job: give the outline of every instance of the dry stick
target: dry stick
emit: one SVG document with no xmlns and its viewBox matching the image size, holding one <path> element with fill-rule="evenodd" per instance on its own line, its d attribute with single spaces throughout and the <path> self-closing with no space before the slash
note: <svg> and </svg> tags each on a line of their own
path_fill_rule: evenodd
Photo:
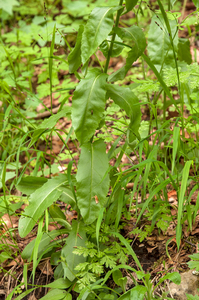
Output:
<svg viewBox="0 0 199 300">
<path fill-rule="evenodd" d="M 41 119 L 51 116 L 53 112 L 53 114 L 56 114 L 58 111 L 60 107 L 60 104 L 59 106 L 52 109 L 52 112 L 51 114 L 51 111 L 45 111 L 41 113 L 39 113 L 34 117 L 28 117 L 28 119 L 34 119 L 38 120 L 36 119 Z"/>
</svg>

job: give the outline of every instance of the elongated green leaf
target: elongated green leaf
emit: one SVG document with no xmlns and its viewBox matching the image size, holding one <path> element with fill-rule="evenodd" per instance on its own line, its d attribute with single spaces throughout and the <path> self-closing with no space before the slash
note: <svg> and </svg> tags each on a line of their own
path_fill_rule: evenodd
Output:
<svg viewBox="0 0 199 300">
<path fill-rule="evenodd" d="M 102 221 L 105 208 L 101 208 L 101 210 L 100 210 L 96 225 L 96 238 L 98 249 L 99 252 L 99 234 Z"/>
<path fill-rule="evenodd" d="M 42 129 L 52 129 L 56 124 L 59 119 L 70 115 L 71 111 L 71 107 L 67 106 L 66 106 L 62 108 L 58 113 L 54 114 L 48 118 L 43 121 L 39 126 L 38 128 L 40 129 L 44 128 Z"/>
<path fill-rule="evenodd" d="M 175 165 L 175 161 L 178 148 L 179 142 L 180 132 L 180 128 L 175 126 L 173 132 L 173 147 L 172 162 L 172 175 L 174 170 Z"/>
<path fill-rule="evenodd" d="M 44 251 L 46 248 L 50 243 L 50 241 L 51 241 L 57 237 L 57 236 L 68 233 L 69 231 L 70 230 L 62 229 L 60 230 L 54 230 L 48 233 L 44 233 L 41 239 L 41 241 L 38 250 L 38 258 L 41 254 L 43 250 Z M 28 259 L 31 257 L 32 253 L 35 243 L 35 239 L 34 239 L 26 246 L 22 253 L 22 258 L 24 259 Z"/>
<path fill-rule="evenodd" d="M 181 38 L 179 38 L 178 49 L 178 57 L 180 61 L 184 61 L 188 64 L 191 64 L 192 62 L 192 58 L 190 50 L 190 43 L 189 39 Z"/>
<path fill-rule="evenodd" d="M 80 263 L 81 263 L 85 262 L 86 258 L 81 255 L 81 256 L 74 254 L 73 251 L 77 246 L 85 246 L 85 241 L 87 240 L 85 231 L 84 230 L 84 223 L 79 221 L 73 220 L 72 225 L 72 231 L 71 231 L 64 247 L 61 252 L 61 257 L 65 258 L 66 264 L 64 261 L 62 264 L 64 271 L 64 277 L 68 278 L 71 282 L 75 279 L 75 275 L 77 272 L 74 268 Z"/>
<path fill-rule="evenodd" d="M 172 272 L 174 273 L 169 273 L 163 277 L 161 279 L 160 277 L 159 283 L 160 283 L 168 279 L 175 283 L 175 284 L 179 285 L 181 282 L 181 277 L 179 273 L 177 272 Z"/>
<path fill-rule="evenodd" d="M 143 271 L 142 267 L 136 255 L 136 254 L 131 247 L 124 237 L 120 234 L 116 232 L 109 232 L 114 235 L 118 238 L 119 238 L 120 242 L 124 244 L 124 245 L 127 249 L 133 258 L 137 265 L 140 269 L 142 271 Z"/>
<path fill-rule="evenodd" d="M 55 36 L 56 28 L 56 24 L 55 24 L 53 29 L 52 38 L 50 49 L 49 64 L 48 63 L 49 68 L 49 72 L 50 84 L 50 90 L 51 106 L 51 112 L 52 110 L 52 92 L 53 80 L 52 76 L 53 66 L 53 55 L 55 43 Z"/>
<path fill-rule="evenodd" d="M 21 294 L 16 298 L 14 299 L 19 300 L 22 300 L 23 299 L 29 294 L 37 288 L 37 287 L 30 289 L 26 291 Z M 10 294 L 6 299 L 6 300 L 10 300 L 14 298 L 12 298 L 8 297 L 12 294 Z"/>
<path fill-rule="evenodd" d="M 144 298 L 145 293 L 147 292 L 147 288 L 146 287 L 141 285 L 138 285 L 136 286 L 129 291 L 124 294 L 120 297 L 119 296 L 118 300 L 128 300 L 132 299 L 139 300 L 143 300 Z"/>
<path fill-rule="evenodd" d="M 1 144 L 3 140 L 4 136 L 4 135 L 6 132 L 7 125 L 9 121 L 9 117 L 11 109 L 12 109 L 12 105 L 10 104 L 7 108 L 4 113 L 4 118 L 3 127 L 1 127 L 0 143 Z"/>
<path fill-rule="evenodd" d="M 71 204 L 70 205 L 74 211 L 75 209 L 76 211 L 76 203 L 73 192 L 69 189 L 64 187 L 63 186 L 62 191 L 63 192 L 60 198 L 60 200 L 67 204 Z"/>
<path fill-rule="evenodd" d="M 49 207 L 49 211 L 50 215 L 53 219 L 55 218 L 59 218 L 65 220 L 66 222 L 66 215 L 64 213 L 57 204 L 53 203 L 55 204 L 53 204 Z"/>
<path fill-rule="evenodd" d="M 163 16 L 160 14 L 157 15 L 155 13 L 152 18 L 149 30 L 148 37 L 148 44 L 147 48 L 148 54 L 151 60 L 155 66 L 159 65 L 159 69 L 163 64 L 167 65 L 174 66 L 174 60 L 173 51 L 168 32 Z M 169 23 L 171 30 L 175 51 L 177 52 L 178 39 L 177 28 L 177 24 L 176 20 L 169 20 Z"/>
<path fill-rule="evenodd" d="M 88 143 L 82 146 L 80 158 L 78 167 L 77 176 L 77 194 L 78 206 L 84 219 L 87 224 L 92 222 L 96 220 L 99 214 L 100 210 L 106 202 L 106 198 L 109 187 L 109 176 L 105 176 L 108 169 L 108 158 L 106 152 L 106 146 L 102 140 L 99 140 L 93 143 Z"/>
<path fill-rule="evenodd" d="M 52 114 L 49 118 L 45 120 L 39 125 L 37 129 L 34 130 L 33 136 L 29 145 L 30 148 L 39 138 L 42 134 L 47 132 L 54 127 L 59 119 L 68 115 L 70 115 L 71 111 L 71 109 L 68 105 L 61 110 L 61 111 L 56 114 Z"/>
<path fill-rule="evenodd" d="M 40 298 L 40 300 L 59 300 L 63 299 L 66 296 L 67 292 L 63 290 L 59 289 L 53 289 L 49 291 L 44 297 Z"/>
<path fill-rule="evenodd" d="M 33 193 L 30 197 L 30 202 L 29 206 L 25 209 L 24 213 L 20 219 L 19 222 L 19 233 L 21 237 L 24 237 L 31 231 L 35 224 L 42 215 L 45 210 L 46 209 L 54 202 L 55 202 L 62 193 L 62 189 L 59 189 L 62 185 L 67 183 L 67 180 L 65 175 L 60 175 L 60 176 L 50 179 L 40 188 Z"/>
<path fill-rule="evenodd" d="M 126 28 L 120 28 L 118 27 L 114 29 L 114 30 L 121 39 L 124 40 L 131 41 L 132 43 L 131 45 L 134 50 L 134 54 L 136 58 L 135 59 L 135 60 L 142 54 L 146 47 L 146 39 L 142 30 L 140 27 L 133 25 L 135 26 L 133 26 Z"/>
<path fill-rule="evenodd" d="M 119 56 L 119 55 L 122 51 L 124 47 L 122 43 L 122 39 L 116 35 L 115 42 L 114 40 L 113 48 L 111 53 L 111 57 L 115 57 Z M 103 41 L 103 42 L 100 46 L 100 50 L 101 50 L 105 57 L 107 57 L 109 49 L 110 49 L 111 41 L 111 35 L 107 40 Z"/>
<path fill-rule="evenodd" d="M 128 88 L 117 85 L 108 84 L 107 87 L 107 98 L 109 98 L 109 97 L 119 106 L 123 109 L 125 110 L 126 114 L 130 117 L 134 114 L 136 115 L 141 112 L 140 111 L 139 103 L 137 96 Z"/>
<path fill-rule="evenodd" d="M 54 272 L 54 278 L 57 279 L 64 277 L 64 270 L 61 262 L 56 268 Z"/>
<path fill-rule="evenodd" d="M 140 219 L 145 210 L 149 204 L 149 203 L 157 193 L 161 190 L 168 184 L 169 184 L 170 180 L 170 178 L 168 178 L 155 188 L 146 201 L 145 201 L 140 213 L 137 220 L 138 223 Z"/>
<path fill-rule="evenodd" d="M 58 113 L 51 116 L 47 119 L 42 122 L 35 131 L 34 130 L 33 136 L 29 145 L 30 148 L 39 138 L 42 134 L 48 131 L 54 127 L 59 119 L 68 115 L 70 115 L 71 111 L 71 108 L 68 106 L 66 106 L 59 112 Z"/>
<path fill-rule="evenodd" d="M 115 199 L 117 196 L 116 204 L 117 202 L 117 207 L 115 221 L 115 231 L 119 230 L 118 229 L 119 223 L 121 219 L 122 215 L 122 211 L 124 203 L 124 187 L 123 187 L 119 190 L 118 188 L 118 190 L 115 194 Z"/>
<path fill-rule="evenodd" d="M 39 245 L 41 241 L 43 234 L 42 229 L 44 218 L 44 216 L 42 216 L 39 220 L 38 224 L 37 235 L 35 239 L 35 243 L 34 245 L 32 258 L 33 266 L 32 271 L 33 283 L 34 281 L 36 269 L 36 267 L 37 267 L 39 263 L 39 259 L 37 259 L 38 255 L 38 251 Z"/>
<path fill-rule="evenodd" d="M 70 281 L 66 278 L 64 279 L 65 278 L 60 278 L 56 280 L 51 283 L 50 283 L 43 287 L 55 288 L 60 289 L 66 289 L 71 286 L 72 282 Z"/>
<path fill-rule="evenodd" d="M 184 167 L 182 177 L 181 187 L 179 196 L 178 211 L 178 220 L 176 230 L 176 239 L 178 250 L 180 246 L 180 243 L 182 231 L 182 226 L 181 221 L 183 210 L 184 201 L 184 197 L 187 185 L 187 181 L 189 176 L 189 170 L 192 163 L 192 161 L 187 161 Z"/>
<path fill-rule="evenodd" d="M 115 283 L 119 286 L 120 286 L 120 279 L 124 278 L 123 277 L 122 272 L 119 270 L 115 270 L 112 274 L 113 279 Z"/>
<path fill-rule="evenodd" d="M 199 0 L 193 0 L 194 5 L 198 8 L 199 8 Z"/>
<path fill-rule="evenodd" d="M 108 36 L 113 26 L 114 21 L 113 20 L 113 13 L 116 8 L 110 7 L 98 7 L 94 8 L 90 15 L 89 19 L 85 27 L 82 37 L 81 51 L 82 59 L 82 63 L 85 64 L 91 55 L 95 52 L 97 48 Z M 118 9 L 120 8 L 119 6 Z"/>
<path fill-rule="evenodd" d="M 127 292 L 118 298 L 118 300 L 130 300 L 131 298 L 131 291 L 127 291 Z M 136 300 L 137 300 L 137 299 L 136 298 Z"/>
<path fill-rule="evenodd" d="M 132 10 L 135 6 L 137 4 L 138 0 L 126 0 L 126 9 L 127 11 L 125 12 L 128 12 Z"/>
<path fill-rule="evenodd" d="M 141 28 L 137 26 L 132 26 L 128 28 L 115 28 L 114 30 L 117 34 L 122 40 L 126 40 L 131 42 L 130 46 L 133 48 L 129 51 L 128 56 L 126 60 L 126 65 L 119 70 L 109 76 L 108 81 L 112 82 L 123 79 L 132 65 L 139 57 L 144 51 L 146 47 L 146 39 L 143 32 Z"/>
<path fill-rule="evenodd" d="M 145 273 L 143 271 L 141 278 L 139 275 L 140 271 L 138 271 L 135 269 L 127 265 L 119 265 L 115 267 L 107 272 L 102 282 L 102 285 L 106 284 L 105 283 L 114 271 L 121 269 L 129 270 L 131 272 L 135 272 L 139 280 L 140 279 L 143 277 L 144 277 Z"/>
<path fill-rule="evenodd" d="M 170 1 L 172 8 L 174 4 L 175 4 L 176 0 L 170 0 Z M 199 0 L 197 0 L 197 1 L 198 1 Z"/>
<path fill-rule="evenodd" d="M 81 80 L 74 93 L 72 107 L 72 122 L 77 138 L 81 144 L 85 143 L 90 140 L 90 139 L 94 134 L 102 117 L 105 108 L 106 82 L 107 75 L 100 73 L 92 72 L 91 74 L 89 73 L 87 77 Z"/>
<path fill-rule="evenodd" d="M 125 110 L 128 116 L 129 116 L 131 120 L 128 131 L 127 135 L 128 143 L 131 144 L 138 136 L 139 138 L 139 134 L 138 132 L 141 120 L 141 112 L 138 99 L 130 89 L 128 88 L 115 85 L 109 85 L 111 84 L 107 85 L 107 97 L 109 97 L 114 100 L 115 103 Z"/>
<path fill-rule="evenodd" d="M 48 179 L 43 177 L 29 176 L 22 178 L 18 185 L 17 184 L 17 189 L 23 193 L 24 194 L 29 195 L 33 193 L 33 192 L 39 188 L 45 183 L 49 180 Z"/>
<path fill-rule="evenodd" d="M 115 82 L 119 80 L 123 80 L 126 75 L 126 65 L 124 66 L 123 67 L 119 69 L 115 72 L 109 75 L 108 80 L 106 81 L 111 82 Z"/>
<path fill-rule="evenodd" d="M 76 42 L 75 47 L 70 53 L 68 56 L 69 70 L 70 73 L 73 73 L 80 67 L 81 63 L 81 44 L 82 34 L 84 30 L 84 26 L 82 25 L 80 25 L 78 33 Z"/>
<path fill-rule="evenodd" d="M 70 223 L 69 223 L 65 220 L 62 218 L 52 218 L 54 219 L 49 219 L 49 224 L 51 222 L 58 223 L 62 226 L 65 227 L 69 232 L 71 230 L 71 226 Z"/>
<path fill-rule="evenodd" d="M 14 178 L 16 175 L 16 173 L 14 172 L 6 172 L 5 175 L 4 179 L 1 173 L 0 176 L 0 189 L 6 184 L 4 183 L 10 179 Z"/>
</svg>

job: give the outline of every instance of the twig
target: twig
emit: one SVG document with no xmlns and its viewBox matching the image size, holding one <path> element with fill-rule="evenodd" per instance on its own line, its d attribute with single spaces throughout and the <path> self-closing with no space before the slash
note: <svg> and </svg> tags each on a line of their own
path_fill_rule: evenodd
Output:
<svg viewBox="0 0 199 300">
<path fill-rule="evenodd" d="M 60 107 L 60 104 L 59 106 L 52 109 L 52 112 L 51 114 L 51 111 L 45 111 L 41 113 L 38 113 L 37 116 L 33 117 L 28 117 L 28 119 L 34 119 L 38 120 L 36 119 L 41 119 L 51 116 L 53 112 L 53 114 L 56 114 L 58 111 Z"/>
</svg>

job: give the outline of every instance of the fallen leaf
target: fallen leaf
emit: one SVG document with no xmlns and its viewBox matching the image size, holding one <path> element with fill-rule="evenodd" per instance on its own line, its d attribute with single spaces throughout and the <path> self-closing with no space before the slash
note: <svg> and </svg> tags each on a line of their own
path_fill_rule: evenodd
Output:
<svg viewBox="0 0 199 300">
<path fill-rule="evenodd" d="M 45 260 L 40 263 L 39 263 L 38 267 L 40 271 L 44 274 L 48 275 L 52 275 L 54 274 L 49 260 L 48 258 L 47 260 Z"/>
</svg>

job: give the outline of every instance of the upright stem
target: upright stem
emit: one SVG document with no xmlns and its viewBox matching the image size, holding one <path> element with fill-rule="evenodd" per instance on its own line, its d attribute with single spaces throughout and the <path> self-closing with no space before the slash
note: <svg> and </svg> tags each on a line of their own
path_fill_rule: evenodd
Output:
<svg viewBox="0 0 199 300">
<path fill-rule="evenodd" d="M 170 0 L 168 2 L 168 11 L 172 10 L 171 9 L 171 5 Z"/>
<path fill-rule="evenodd" d="M 184 0 L 182 9 L 181 16 L 179 20 L 179 23 L 181 23 L 183 19 L 184 14 L 187 2 L 187 0 Z"/>
<path fill-rule="evenodd" d="M 107 58 L 106 63 L 104 70 L 104 73 L 107 73 L 108 68 L 112 52 L 115 38 L 116 37 L 116 33 L 114 32 L 112 36 L 110 47 L 109 49 Z M 115 24 L 115 27 L 118 27 L 119 21 L 120 16 L 123 10 L 123 8 L 122 8 L 118 10 L 117 13 Z M 119 5 L 120 6 L 122 6 L 123 2 L 123 0 L 120 0 Z"/>
</svg>

